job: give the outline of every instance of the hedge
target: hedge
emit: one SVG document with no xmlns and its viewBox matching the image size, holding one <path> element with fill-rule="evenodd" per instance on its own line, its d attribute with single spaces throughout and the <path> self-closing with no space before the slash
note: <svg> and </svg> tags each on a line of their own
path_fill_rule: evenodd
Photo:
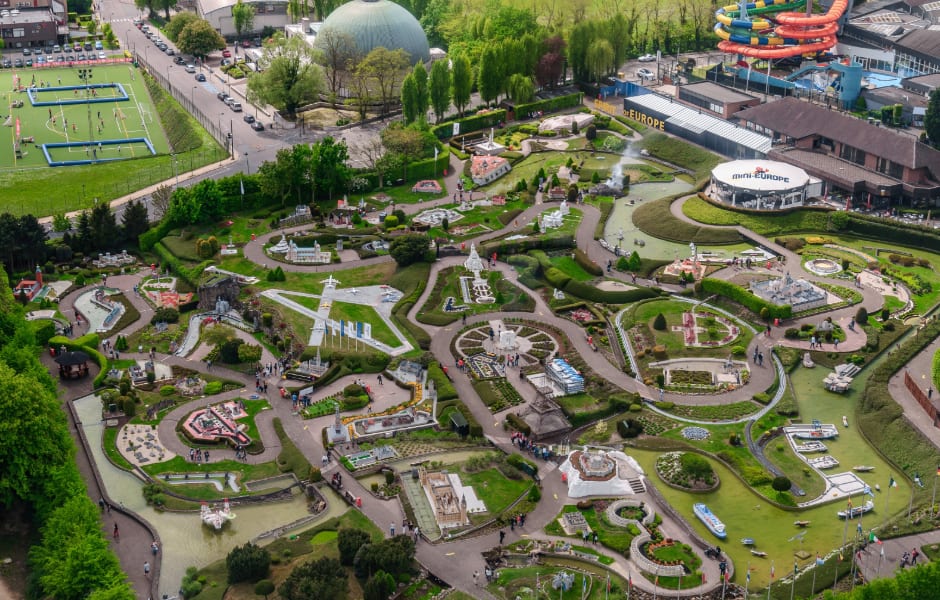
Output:
<svg viewBox="0 0 940 600">
<path fill-rule="evenodd" d="M 531 427 L 520 417 L 514 413 L 508 413 L 506 417 L 507 422 L 511 428 L 528 436 L 531 434 Z"/>
<path fill-rule="evenodd" d="M 153 247 L 154 252 L 161 258 L 161 266 L 167 267 L 181 279 L 190 285 L 193 289 L 198 289 L 199 279 L 206 268 L 215 264 L 214 260 L 206 260 L 192 268 L 187 268 L 183 266 L 182 262 L 165 247 L 161 242 L 157 242 Z"/>
<path fill-rule="evenodd" d="M 553 236 L 543 236 L 509 241 L 505 240 L 494 240 L 481 244 L 481 255 L 491 255 L 494 251 L 500 256 L 507 256 L 517 254 L 523 254 L 531 250 L 540 249 L 551 249 L 570 248 L 575 246 L 575 240 L 573 235 L 557 235 Z"/>
<path fill-rule="evenodd" d="M 450 159 L 450 151 L 449 147 L 445 145 L 436 160 L 433 157 L 410 163 L 405 170 L 408 180 L 414 180 L 415 181 L 443 176 L 444 170 L 449 167 Z"/>
<path fill-rule="evenodd" d="M 427 371 L 428 379 L 432 380 L 437 391 L 438 402 L 458 398 L 457 392 L 449 378 L 443 372 L 439 363 L 431 363 L 428 367 Z"/>
<path fill-rule="evenodd" d="M 40 319 L 28 322 L 31 329 L 32 329 L 36 342 L 40 346 L 46 346 L 51 338 L 56 335 L 55 328 L 55 323 L 49 319 Z"/>
<path fill-rule="evenodd" d="M 507 111 L 503 109 L 497 109 L 483 114 L 479 114 L 449 122 L 436 126 L 431 129 L 432 133 L 439 139 L 446 139 L 454 136 L 453 129 L 454 123 L 459 123 L 459 135 L 466 134 L 490 127 L 495 127 L 506 120 Z"/>
<path fill-rule="evenodd" d="M 589 301 L 610 304 L 623 304 L 657 297 L 661 294 L 656 288 L 639 288 L 627 290 L 602 290 L 588 283 L 572 280 L 563 288 L 565 292 Z"/>
<path fill-rule="evenodd" d="M 173 229 L 173 225 L 169 220 L 165 218 L 158 224 L 149 229 L 138 237 L 139 246 L 142 251 L 149 251 L 169 233 Z"/>
<path fill-rule="evenodd" d="M 778 318 L 785 319 L 792 317 L 792 307 L 788 305 L 779 306 L 768 302 L 753 294 L 748 290 L 742 287 L 723 280 L 712 278 L 704 278 L 701 282 L 703 291 L 722 296 L 743 306 L 757 315 L 761 315 L 762 310 L 766 308 L 769 318 Z"/>
<path fill-rule="evenodd" d="M 586 252 L 579 248 L 576 248 L 574 254 L 575 262 L 590 274 L 598 277 L 603 275 L 603 269 L 596 262 L 592 261 Z"/>
<path fill-rule="evenodd" d="M 525 104 L 515 105 L 514 112 L 517 119 L 526 118 L 533 112 L 541 111 L 545 113 L 555 112 L 567 108 L 575 107 L 581 105 L 583 100 L 583 92 L 577 92 L 570 94 Z"/>
<path fill-rule="evenodd" d="M 847 215 L 849 223 L 844 229 L 854 235 L 876 238 L 883 241 L 894 242 L 907 247 L 923 248 L 936 252 L 940 252 L 940 236 L 934 230 L 925 228 L 920 226 L 885 220 L 880 218 L 852 213 L 842 213 Z"/>
<path fill-rule="evenodd" d="M 311 465 L 285 432 L 280 418 L 273 418 L 272 424 L 281 444 L 282 450 L 277 456 L 276 463 L 281 472 L 285 472 L 292 471 L 297 478 L 302 481 L 308 478 L 310 471 Z"/>
</svg>

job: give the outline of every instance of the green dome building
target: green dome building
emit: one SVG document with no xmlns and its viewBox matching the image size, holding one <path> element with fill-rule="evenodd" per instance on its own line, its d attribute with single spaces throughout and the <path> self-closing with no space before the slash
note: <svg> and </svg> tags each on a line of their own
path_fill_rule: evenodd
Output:
<svg viewBox="0 0 940 600">
<path fill-rule="evenodd" d="M 420 24 L 407 9 L 389 0 L 353 0 L 341 6 L 331 13 L 319 28 L 317 38 L 330 29 L 349 35 L 355 42 L 362 57 L 378 46 L 393 50 L 401 48 L 409 55 L 411 63 L 428 62 L 430 58 L 428 40 Z"/>
</svg>

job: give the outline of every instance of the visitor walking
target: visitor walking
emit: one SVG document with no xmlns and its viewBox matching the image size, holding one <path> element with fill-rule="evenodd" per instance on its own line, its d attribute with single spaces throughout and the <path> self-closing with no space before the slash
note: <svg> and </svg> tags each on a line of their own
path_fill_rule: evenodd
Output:
<svg viewBox="0 0 940 600">
<path fill-rule="evenodd" d="M 394 522 L 390 524 L 390 537 L 394 537 L 395 535 L 395 524 Z"/>
<path fill-rule="evenodd" d="M 145 577 L 149 578 L 150 574 L 150 569 L 151 569 L 149 561 L 145 561 L 143 566 L 144 570 Z"/>
<path fill-rule="evenodd" d="M 505 536 L 505 531 L 501 530 L 499 532 L 499 544 L 500 546 L 503 545 L 504 540 Z"/>
<path fill-rule="evenodd" d="M 119 539 L 119 528 L 117 523 L 115 523 L 114 526 L 113 530 L 113 534 L 112 534 L 114 539 Z"/>
</svg>

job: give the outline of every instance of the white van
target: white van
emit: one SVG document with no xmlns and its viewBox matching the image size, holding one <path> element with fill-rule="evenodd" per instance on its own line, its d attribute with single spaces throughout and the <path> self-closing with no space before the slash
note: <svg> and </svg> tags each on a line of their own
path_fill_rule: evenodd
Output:
<svg viewBox="0 0 940 600">
<path fill-rule="evenodd" d="M 230 104 L 231 108 L 234 112 L 242 112 L 243 109 L 241 103 L 237 102 L 234 102 Z"/>
</svg>

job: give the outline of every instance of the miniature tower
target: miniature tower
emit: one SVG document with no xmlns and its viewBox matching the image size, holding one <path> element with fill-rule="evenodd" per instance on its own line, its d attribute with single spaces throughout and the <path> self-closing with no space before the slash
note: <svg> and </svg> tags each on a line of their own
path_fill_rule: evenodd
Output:
<svg viewBox="0 0 940 600">
<path fill-rule="evenodd" d="M 461 498 L 460 507 L 460 520 L 461 524 L 468 523 L 468 513 L 466 497 L 464 494 Z"/>
</svg>

